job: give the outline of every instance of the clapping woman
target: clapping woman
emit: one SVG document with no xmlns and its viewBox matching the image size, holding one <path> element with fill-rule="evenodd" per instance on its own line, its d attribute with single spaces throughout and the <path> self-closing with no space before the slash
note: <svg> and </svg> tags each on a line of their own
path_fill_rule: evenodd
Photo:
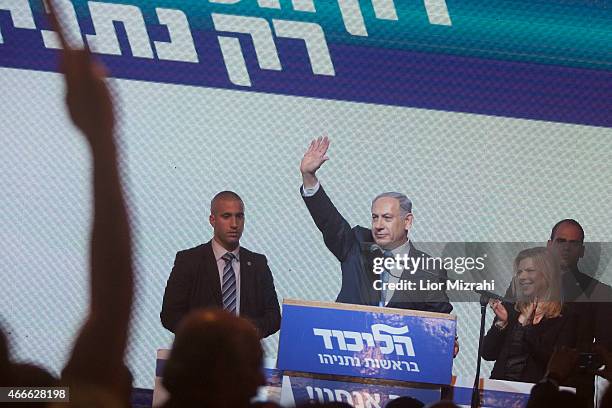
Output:
<svg viewBox="0 0 612 408">
<path fill-rule="evenodd" d="M 548 362 L 555 346 L 573 346 L 575 341 L 575 322 L 563 310 L 561 295 L 560 270 L 553 256 L 543 246 L 520 251 L 514 262 L 514 274 L 512 284 L 512 290 L 516 303 L 505 303 L 495 300 L 489 303 L 495 314 L 494 323 L 485 336 L 483 346 L 483 358 L 495 362 L 491 375 L 491 379 L 496 379 L 537 383 L 544 376 Z"/>
</svg>

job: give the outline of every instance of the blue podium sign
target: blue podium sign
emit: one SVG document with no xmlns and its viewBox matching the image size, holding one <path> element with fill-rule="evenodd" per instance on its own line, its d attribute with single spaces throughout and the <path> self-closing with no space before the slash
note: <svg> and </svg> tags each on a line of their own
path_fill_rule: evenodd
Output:
<svg viewBox="0 0 612 408">
<path fill-rule="evenodd" d="M 435 384 L 450 384 L 452 367 L 452 357 L 456 327 L 455 317 L 447 314 L 332 303 L 284 300 L 277 367 L 282 370 L 406 381 Z"/>
<path fill-rule="evenodd" d="M 358 382 L 347 382 L 295 376 L 284 376 L 282 381 L 281 402 L 282 406 L 299 406 L 312 403 L 344 402 L 356 407 L 383 407 L 391 400 L 404 396 L 413 398 L 427 405 L 441 400 L 441 387 L 427 386 L 431 388 L 376 384 L 366 384 Z"/>
</svg>

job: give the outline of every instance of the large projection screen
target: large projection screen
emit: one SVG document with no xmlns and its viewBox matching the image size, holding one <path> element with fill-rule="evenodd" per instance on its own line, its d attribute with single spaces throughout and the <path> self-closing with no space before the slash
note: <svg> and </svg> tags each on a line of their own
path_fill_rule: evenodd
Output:
<svg viewBox="0 0 612 408">
<path fill-rule="evenodd" d="M 137 283 L 128 359 L 137 387 L 153 388 L 155 350 L 171 346 L 172 335 L 161 326 L 159 315 L 164 288 L 177 251 L 207 242 L 213 234 L 208 221 L 210 199 L 221 190 L 235 190 L 245 201 L 246 225 L 241 245 L 267 256 L 279 298 L 334 301 L 340 287 L 340 264 L 326 248 L 300 196 L 299 162 L 311 139 L 326 134 L 331 140 L 330 159 L 319 172 L 321 183 L 350 225 L 370 226 L 370 200 L 383 191 L 402 191 L 413 200 L 415 221 L 410 237 L 415 242 L 546 242 L 552 226 L 562 218 L 576 218 L 585 228 L 587 241 L 610 241 L 612 205 L 609 182 L 612 178 L 612 77 L 611 73 L 612 16 L 598 14 L 597 4 L 559 1 L 519 2 L 484 6 L 474 1 L 334 1 L 330 0 L 263 2 L 152 1 L 89 2 L 77 0 L 61 2 L 67 21 L 75 17 L 75 38 L 87 41 L 96 55 L 108 66 L 119 115 L 118 136 L 122 174 L 133 231 Z M 57 72 L 57 54 L 41 2 L 33 1 L 0 2 L 0 121 L 2 125 L 0 227 L 1 262 L 0 313 L 15 359 L 38 363 L 56 373 L 62 368 L 88 306 L 88 242 L 91 219 L 90 155 L 86 143 L 70 123 L 63 102 L 63 79 Z M 479 304 L 455 303 L 461 351 L 454 363 L 454 374 L 470 375 L 474 373 L 479 319 Z M 276 357 L 277 335 L 264 340 L 266 357 Z"/>
</svg>

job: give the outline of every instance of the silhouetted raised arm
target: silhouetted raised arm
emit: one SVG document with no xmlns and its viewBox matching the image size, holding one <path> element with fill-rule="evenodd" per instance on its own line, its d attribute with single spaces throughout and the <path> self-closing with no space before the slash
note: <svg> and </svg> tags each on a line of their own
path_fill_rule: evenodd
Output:
<svg viewBox="0 0 612 408">
<path fill-rule="evenodd" d="M 89 51 L 71 49 L 65 39 L 52 1 L 50 1 L 51 18 L 62 44 L 61 67 L 66 82 L 66 104 L 73 123 L 82 132 L 90 147 L 93 161 L 93 223 L 91 237 L 90 269 L 91 295 L 87 318 L 77 337 L 68 363 L 63 372 L 63 381 L 70 384 L 81 384 L 87 387 L 99 387 L 119 398 L 124 398 L 129 391 L 128 374 L 123 362 L 127 341 L 133 294 L 133 279 L 130 229 L 119 176 L 114 131 L 115 121 L 111 96 L 104 79 L 104 68 L 93 60 Z"/>
</svg>

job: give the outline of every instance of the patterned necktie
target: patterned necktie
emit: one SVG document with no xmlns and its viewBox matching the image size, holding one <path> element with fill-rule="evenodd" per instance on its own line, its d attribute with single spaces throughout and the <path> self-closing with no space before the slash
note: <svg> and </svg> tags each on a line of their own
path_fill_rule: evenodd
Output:
<svg viewBox="0 0 612 408">
<path fill-rule="evenodd" d="M 381 298 L 379 304 L 380 307 L 384 307 L 386 305 L 387 295 L 387 291 L 385 287 L 383 285 L 383 289 L 381 291 Z M 389 282 L 390 276 L 390 272 L 388 269 L 384 268 L 382 273 L 381 276 L 381 281 L 385 284 Z M 393 257 L 393 253 L 391 251 L 385 250 L 383 254 L 385 258 L 389 257 Z"/>
<path fill-rule="evenodd" d="M 225 262 L 222 279 L 222 283 L 221 287 L 223 308 L 232 314 L 236 314 L 236 279 L 233 267 L 232 266 L 232 261 L 237 257 L 232 253 L 228 252 L 221 257 Z"/>
</svg>

